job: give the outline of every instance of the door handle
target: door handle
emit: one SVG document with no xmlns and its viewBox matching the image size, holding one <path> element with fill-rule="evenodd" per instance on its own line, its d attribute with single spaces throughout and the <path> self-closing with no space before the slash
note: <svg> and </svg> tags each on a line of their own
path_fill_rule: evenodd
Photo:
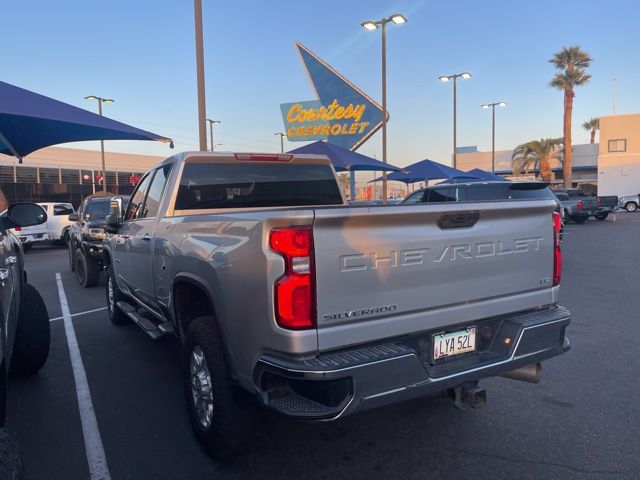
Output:
<svg viewBox="0 0 640 480">
<path fill-rule="evenodd" d="M 11 265 L 15 264 L 17 261 L 17 257 L 15 256 L 8 256 L 6 259 L 6 264 Z"/>
<path fill-rule="evenodd" d="M 5 268 L 0 268 L 0 281 L 5 280 L 7 280 L 9 277 L 9 270 Z"/>
</svg>

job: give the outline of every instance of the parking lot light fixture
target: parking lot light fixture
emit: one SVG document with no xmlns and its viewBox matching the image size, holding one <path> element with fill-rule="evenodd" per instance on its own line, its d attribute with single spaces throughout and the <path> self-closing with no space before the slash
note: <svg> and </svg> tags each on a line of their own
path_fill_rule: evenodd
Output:
<svg viewBox="0 0 640 480">
<path fill-rule="evenodd" d="M 392 16 L 375 21 L 367 20 L 361 24 L 364 28 L 370 31 L 375 30 L 380 26 L 382 31 L 382 60 L 381 64 L 382 70 L 382 159 L 383 163 L 387 163 L 387 114 L 386 81 L 386 27 L 387 23 L 402 24 L 407 22 L 406 17 L 399 13 L 392 14 Z M 382 190 L 383 204 L 386 205 L 388 192 L 387 176 L 387 172 L 383 170 L 382 180 L 383 186 Z"/>
<path fill-rule="evenodd" d="M 453 168 L 457 168 L 457 108 L 456 104 L 457 100 L 457 78 L 470 79 L 472 75 L 468 72 L 459 73 L 439 76 L 438 79 L 444 82 L 453 81 Z"/>
<path fill-rule="evenodd" d="M 107 186 L 106 169 L 105 162 L 104 145 L 104 141 L 100 139 L 101 147 L 102 175 L 102 180 L 103 192 L 107 193 Z M 102 116 L 102 103 L 112 103 L 115 101 L 110 98 L 105 98 L 93 95 L 83 97 L 87 100 L 93 101 L 94 100 L 98 101 L 99 110 L 99 115 Z"/>
<path fill-rule="evenodd" d="M 221 124 L 222 122 L 220 121 L 207 118 L 205 122 L 209 123 L 210 131 L 210 139 L 211 151 L 213 151 L 214 147 L 213 128 L 213 124 Z"/>
<path fill-rule="evenodd" d="M 378 26 L 375 22 L 371 21 L 366 21 L 361 24 L 365 29 L 372 31 L 377 29 L 378 27 Z"/>
<path fill-rule="evenodd" d="M 273 134 L 280 137 L 281 153 L 284 153 L 284 137 L 286 137 L 286 133 L 281 132 L 277 132 Z"/>
<path fill-rule="evenodd" d="M 500 102 L 495 102 L 481 105 L 481 108 L 486 109 L 492 108 L 492 173 L 495 173 L 495 107 L 497 106 L 506 107 L 508 102 L 502 101 Z"/>
</svg>

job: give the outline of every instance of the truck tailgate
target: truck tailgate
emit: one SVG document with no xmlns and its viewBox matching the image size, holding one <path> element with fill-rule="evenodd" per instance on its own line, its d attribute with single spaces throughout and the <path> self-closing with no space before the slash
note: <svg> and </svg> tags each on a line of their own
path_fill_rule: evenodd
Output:
<svg viewBox="0 0 640 480">
<path fill-rule="evenodd" d="M 512 201 L 479 203 L 428 205 L 316 210 L 313 230 L 315 249 L 318 339 L 320 351 L 405 334 L 548 305 L 554 301 L 555 291 L 552 287 L 553 253 L 552 201 Z"/>
</svg>

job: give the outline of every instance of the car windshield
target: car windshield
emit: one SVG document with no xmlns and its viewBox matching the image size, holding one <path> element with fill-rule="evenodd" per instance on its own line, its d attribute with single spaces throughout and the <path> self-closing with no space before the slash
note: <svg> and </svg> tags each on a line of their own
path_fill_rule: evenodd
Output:
<svg viewBox="0 0 640 480">
<path fill-rule="evenodd" d="M 106 218 L 110 211 L 110 199 L 93 200 L 87 204 L 84 211 L 84 220 L 91 220 L 102 219 Z"/>
</svg>

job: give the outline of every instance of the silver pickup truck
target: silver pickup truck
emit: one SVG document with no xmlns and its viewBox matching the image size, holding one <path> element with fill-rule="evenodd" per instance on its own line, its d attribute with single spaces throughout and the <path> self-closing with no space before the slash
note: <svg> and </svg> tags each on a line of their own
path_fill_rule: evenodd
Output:
<svg viewBox="0 0 640 480">
<path fill-rule="evenodd" d="M 193 152 L 176 155 L 154 166 L 141 180 L 124 213 L 115 199 L 107 223 L 110 234 L 104 246 L 104 262 L 107 270 L 106 295 L 109 317 L 114 324 L 134 322 L 154 339 L 170 333 L 179 337 L 184 349 L 184 381 L 189 415 L 195 432 L 211 453 L 238 444 L 249 429 L 256 403 L 289 416 L 307 420 L 333 420 L 355 412 L 416 397 L 449 391 L 458 406 L 480 407 L 486 398 L 477 381 L 497 374 L 536 383 L 540 375 L 540 361 L 566 352 L 570 346 L 565 334 L 571 313 L 558 305 L 561 259 L 558 237 L 561 222 L 552 200 L 481 201 L 417 205 L 347 207 L 333 168 L 325 156 Z"/>
</svg>

